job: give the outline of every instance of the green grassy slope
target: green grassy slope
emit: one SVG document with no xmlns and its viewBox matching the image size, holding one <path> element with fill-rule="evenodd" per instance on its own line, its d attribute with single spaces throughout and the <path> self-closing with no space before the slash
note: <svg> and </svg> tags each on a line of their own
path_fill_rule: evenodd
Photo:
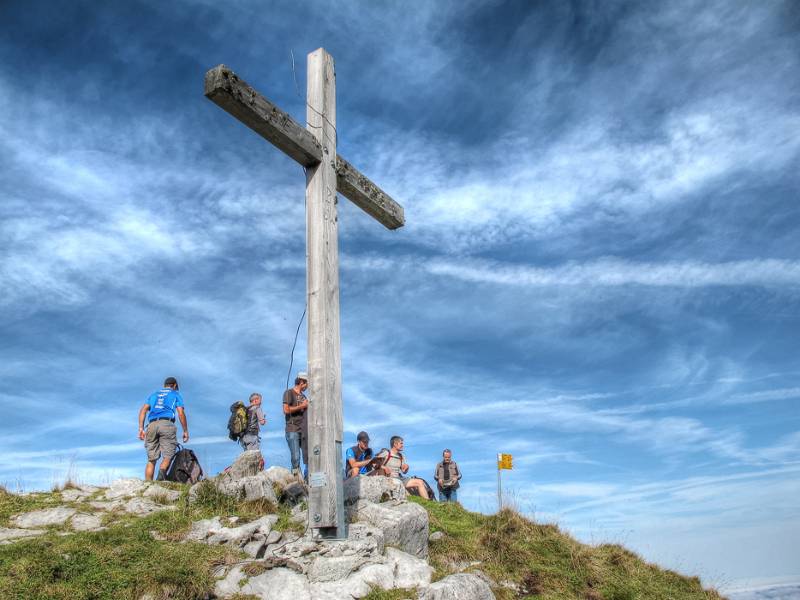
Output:
<svg viewBox="0 0 800 600">
<path fill-rule="evenodd" d="M 683 576 L 648 563 L 619 545 L 589 546 L 578 542 L 554 525 L 536 524 L 509 508 L 496 515 L 484 515 L 470 512 L 454 504 L 441 504 L 416 500 L 429 510 L 431 532 L 442 531 L 446 536 L 430 544 L 430 560 L 440 577 L 452 572 L 454 565 L 480 561 L 479 568 L 497 582 L 507 581 L 516 587 L 494 590 L 499 599 L 526 598 L 548 600 L 722 600 L 716 591 L 703 589 L 698 578 Z"/>
<path fill-rule="evenodd" d="M 226 548 L 194 543 L 180 543 L 193 521 L 217 515 L 240 517 L 241 523 L 277 509 L 260 503 L 236 502 L 218 494 L 210 486 L 197 504 L 188 505 L 185 492 L 176 509 L 141 518 L 115 512 L 104 517 L 108 530 L 60 535 L 62 529 L 55 527 L 45 536 L 0 546 L 0 596 L 3 600 L 64 599 L 137 599 L 147 593 L 157 600 L 202 598 L 213 590 L 215 567 L 244 557 Z M 512 583 L 515 587 L 494 590 L 500 600 L 518 599 L 643 600 L 722 599 L 716 592 L 703 590 L 697 578 L 687 578 L 648 564 L 618 545 L 589 546 L 578 543 L 553 525 L 538 525 L 509 510 L 490 516 L 469 512 L 457 505 L 429 502 L 413 498 L 429 511 L 431 530 L 445 533 L 443 539 L 431 543 L 430 552 L 436 580 L 460 569 L 479 568 L 496 581 Z M 0 489 L 0 527 L 7 527 L 11 514 L 62 505 L 59 491 L 20 497 Z M 411 591 L 373 591 L 368 600 L 391 600 L 416 597 Z M 287 507 L 277 507 L 280 517 L 277 529 L 293 528 Z"/>
</svg>

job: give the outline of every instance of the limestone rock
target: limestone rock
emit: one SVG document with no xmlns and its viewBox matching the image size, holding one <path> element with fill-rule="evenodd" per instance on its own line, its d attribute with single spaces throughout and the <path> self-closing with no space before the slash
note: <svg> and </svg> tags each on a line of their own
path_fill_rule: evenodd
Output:
<svg viewBox="0 0 800 600">
<path fill-rule="evenodd" d="M 312 600 L 309 582 L 304 576 L 286 568 L 273 568 L 262 574 L 249 579 L 238 591 L 243 595 L 250 594 L 257 596 L 263 600 Z"/>
<path fill-rule="evenodd" d="M 244 546 L 253 538 L 256 533 L 262 534 L 262 542 L 278 519 L 277 515 L 267 515 L 254 521 L 235 527 L 229 528 L 222 526 L 219 516 L 211 519 L 194 522 L 186 540 L 202 542 L 211 545 L 223 545 Z"/>
<path fill-rule="evenodd" d="M 294 481 L 283 488 L 280 499 L 282 502 L 293 505 L 297 504 L 306 498 L 309 493 L 305 484 L 299 481 Z"/>
<path fill-rule="evenodd" d="M 249 450 L 238 455 L 233 464 L 222 475 L 235 480 L 241 478 L 255 475 L 259 473 L 263 464 L 263 458 L 260 450 Z"/>
<path fill-rule="evenodd" d="M 259 474 L 237 478 L 225 477 L 221 477 L 216 483 L 218 490 L 222 493 L 231 497 L 253 501 L 263 499 L 275 503 L 278 501 L 273 488 L 271 480 L 262 472 Z"/>
<path fill-rule="evenodd" d="M 51 509 L 44 509 L 21 514 L 14 517 L 10 520 L 12 524 L 18 527 L 31 529 L 34 528 L 62 524 L 76 513 L 76 509 L 63 506 L 59 506 Z"/>
<path fill-rule="evenodd" d="M 408 553 L 418 557 L 425 558 L 428 554 L 428 529 L 429 521 L 427 511 L 418 504 L 408 503 L 396 504 L 392 502 L 387 502 L 379 504 L 370 503 L 362 500 L 351 511 L 351 517 L 374 526 L 382 530 L 385 538 L 385 543 L 399 548 Z"/>
<path fill-rule="evenodd" d="M 136 478 L 124 478 L 113 481 L 106 491 L 105 496 L 107 500 L 111 500 L 124 497 L 129 497 L 134 496 L 141 492 L 150 485 L 149 483 Z"/>
<path fill-rule="evenodd" d="M 246 554 L 252 558 L 262 558 L 264 555 L 264 551 L 267 545 L 266 540 L 266 536 L 262 534 L 254 534 L 251 538 L 249 542 L 245 543 L 242 549 Z"/>
<path fill-rule="evenodd" d="M 403 501 L 406 499 L 406 491 L 401 481 L 395 478 L 376 476 L 357 476 L 346 480 L 344 484 L 344 499 L 346 503 L 353 504 L 361 500 L 365 500 L 374 503 L 379 503 L 390 500 Z"/>
<path fill-rule="evenodd" d="M 284 489 L 293 483 L 297 482 L 297 478 L 286 468 L 278 466 L 273 466 L 263 471 L 265 477 L 282 489 Z"/>
<path fill-rule="evenodd" d="M 0 544 L 7 544 L 20 539 L 38 536 L 44 534 L 45 530 L 27 529 L 5 528 L 0 527 Z"/>
<path fill-rule="evenodd" d="M 388 565 L 392 568 L 394 577 L 393 587 L 398 588 L 425 587 L 429 585 L 434 569 L 428 565 L 426 561 L 411 555 L 395 548 L 386 548 L 386 560 Z"/>
<path fill-rule="evenodd" d="M 122 507 L 128 513 L 138 516 L 146 516 L 155 512 L 166 510 L 175 509 L 175 507 L 166 505 L 157 504 L 150 499 L 139 497 L 134 497 L 127 501 Z"/>
<path fill-rule="evenodd" d="M 70 523 L 73 529 L 77 531 L 92 531 L 102 529 L 102 521 L 100 517 L 93 514 L 80 513 L 73 516 Z"/>
<path fill-rule="evenodd" d="M 88 498 L 100 489 L 93 486 L 81 486 L 77 488 L 71 488 L 62 490 L 60 493 L 62 501 L 71 502 L 79 501 Z"/>
<path fill-rule="evenodd" d="M 352 576 L 357 577 L 371 588 L 380 588 L 386 590 L 392 589 L 394 585 L 394 563 L 390 564 L 373 564 L 367 565 Z"/>
<path fill-rule="evenodd" d="M 429 539 L 430 542 L 435 542 L 440 540 L 444 538 L 444 533 L 440 531 L 436 531 L 436 532 L 430 534 Z"/>
<path fill-rule="evenodd" d="M 313 560 L 308 570 L 307 575 L 310 582 L 330 582 L 339 581 L 344 579 L 363 565 L 369 561 L 369 557 L 358 554 L 353 554 L 346 556 L 319 556 Z"/>
<path fill-rule="evenodd" d="M 162 498 L 169 502 L 175 502 L 180 499 L 181 493 L 178 491 L 169 489 L 157 484 L 153 484 L 144 491 L 143 495 L 144 497 L 153 498 Z"/>
<path fill-rule="evenodd" d="M 495 597 L 489 585 L 482 578 L 470 573 L 456 573 L 432 584 L 418 596 L 420 600 L 495 600 Z"/>
<path fill-rule="evenodd" d="M 226 576 L 216 582 L 214 591 L 215 595 L 222 598 L 226 598 L 241 592 L 240 582 L 246 577 L 240 566 L 234 566 Z"/>
</svg>

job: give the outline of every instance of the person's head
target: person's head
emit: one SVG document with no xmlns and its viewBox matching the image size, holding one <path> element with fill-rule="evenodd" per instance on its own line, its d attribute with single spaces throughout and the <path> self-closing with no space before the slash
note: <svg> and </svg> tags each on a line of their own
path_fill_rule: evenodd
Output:
<svg viewBox="0 0 800 600">
<path fill-rule="evenodd" d="M 390 448 L 398 450 L 402 450 L 404 443 L 403 437 L 397 436 L 392 436 L 390 439 Z"/>
<path fill-rule="evenodd" d="M 360 431 L 357 436 L 357 444 L 361 450 L 365 450 L 369 447 L 369 443 L 370 439 L 366 431 Z"/>
<path fill-rule="evenodd" d="M 176 378 L 174 377 L 168 377 L 164 380 L 164 384 L 163 384 L 165 388 L 170 388 L 174 390 L 178 390 L 179 386 Z"/>
<path fill-rule="evenodd" d="M 298 372 L 295 381 L 295 387 L 296 387 L 303 391 L 308 388 L 308 377 L 307 373 L 303 372 Z"/>
<path fill-rule="evenodd" d="M 450 450 L 451 449 L 445 449 L 443 452 L 443 458 L 444 462 L 450 462 L 452 454 Z"/>
<path fill-rule="evenodd" d="M 259 393 L 255 392 L 250 395 L 249 400 L 250 405 L 258 406 L 261 405 L 262 399 L 262 395 Z"/>
</svg>

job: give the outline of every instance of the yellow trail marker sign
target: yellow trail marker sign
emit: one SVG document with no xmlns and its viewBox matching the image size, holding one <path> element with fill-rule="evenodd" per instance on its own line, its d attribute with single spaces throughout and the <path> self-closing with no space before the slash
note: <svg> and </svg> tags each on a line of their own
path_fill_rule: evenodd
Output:
<svg viewBox="0 0 800 600">
<path fill-rule="evenodd" d="M 512 470 L 513 468 L 512 462 L 513 458 L 511 454 L 498 454 L 498 470 L 503 469 Z"/>
</svg>

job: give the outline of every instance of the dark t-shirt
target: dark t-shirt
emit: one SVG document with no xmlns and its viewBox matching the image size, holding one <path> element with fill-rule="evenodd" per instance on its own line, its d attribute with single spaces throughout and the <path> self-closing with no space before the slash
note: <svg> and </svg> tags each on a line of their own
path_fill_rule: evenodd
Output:
<svg viewBox="0 0 800 600">
<path fill-rule="evenodd" d="M 304 410 L 289 414 L 285 414 L 286 425 L 285 432 L 305 432 L 305 418 L 307 410 Z M 299 404 L 306 399 L 304 394 L 295 392 L 294 388 L 288 388 L 283 396 L 283 403 L 291 407 Z"/>
<path fill-rule="evenodd" d="M 264 415 L 261 406 L 256 406 L 250 405 L 247 409 L 248 424 L 245 433 L 249 435 L 258 435 L 260 430 L 260 421 L 264 419 Z"/>
</svg>

